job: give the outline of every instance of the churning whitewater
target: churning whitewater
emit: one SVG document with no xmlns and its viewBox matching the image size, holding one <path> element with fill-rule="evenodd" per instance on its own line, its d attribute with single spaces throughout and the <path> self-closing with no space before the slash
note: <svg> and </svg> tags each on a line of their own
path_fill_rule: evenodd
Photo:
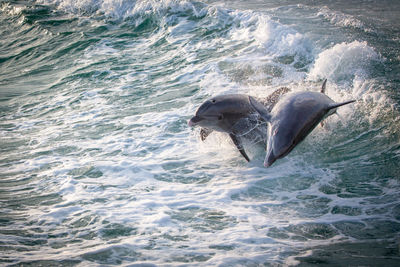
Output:
<svg viewBox="0 0 400 267">
<path fill-rule="evenodd" d="M 396 266 L 400 258 L 400 131 L 399 109 L 400 33 L 400 4 L 396 1 L 272 1 L 268 1 L 88 0 L 0 1 L 0 228 L 0 265 L 65 266 L 300 266 Z M 337 113 L 324 120 L 325 127 L 318 126 L 287 155 L 268 168 L 263 167 L 265 148 L 252 140 L 243 140 L 243 146 L 250 161 L 244 160 L 228 134 L 213 131 L 202 141 L 201 129 L 188 127 L 187 123 L 202 103 L 215 96 L 242 94 L 262 100 L 283 86 L 292 92 L 319 91 L 324 79 L 328 80 L 325 94 L 338 103 L 354 99 L 355 103 L 338 108 Z"/>
</svg>

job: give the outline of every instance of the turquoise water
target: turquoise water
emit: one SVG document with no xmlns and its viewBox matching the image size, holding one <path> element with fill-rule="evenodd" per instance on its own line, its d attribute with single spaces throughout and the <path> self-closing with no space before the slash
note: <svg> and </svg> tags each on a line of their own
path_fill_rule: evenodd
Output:
<svg viewBox="0 0 400 267">
<path fill-rule="evenodd" d="M 1 265 L 80 266 L 285 266 L 289 265 L 356 266 L 396 266 L 400 258 L 400 133 L 399 129 L 400 5 L 395 1 L 218 1 L 191 1 L 44 0 L 40 1 L 0 1 L 0 259 Z M 204 143 L 200 141 L 199 129 L 190 129 L 186 123 L 202 102 L 215 94 L 242 93 L 262 97 L 285 85 L 294 91 L 319 90 L 324 78 L 328 79 L 327 94 L 337 102 L 357 98 L 357 103 L 339 108 L 339 116 L 328 117 L 325 128 L 318 127 L 286 157 L 269 168 L 262 167 L 265 154 L 262 148 L 247 144 L 251 163 L 246 163 L 225 134 L 212 133 Z"/>
</svg>

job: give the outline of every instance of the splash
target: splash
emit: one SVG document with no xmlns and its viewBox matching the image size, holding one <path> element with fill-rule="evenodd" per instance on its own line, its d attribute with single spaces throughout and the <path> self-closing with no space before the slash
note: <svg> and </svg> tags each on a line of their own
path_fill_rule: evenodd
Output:
<svg viewBox="0 0 400 267">
<path fill-rule="evenodd" d="M 399 232 L 398 173 L 398 140 L 391 133 L 398 133 L 398 114 L 371 116 L 378 102 L 385 102 L 374 72 L 375 62 L 381 62 L 377 47 L 358 41 L 344 43 L 342 38 L 320 32 L 321 28 L 313 32 L 324 44 L 310 41 L 313 37 L 290 24 L 284 24 L 276 14 L 257 10 L 237 10 L 190 1 L 97 1 L 41 0 L 45 7 L 38 6 L 24 32 L 15 23 L 7 35 L 16 33 L 15 39 L 3 38 L 12 58 L 2 58 L 3 76 L 16 75 L 14 80 L 2 79 L 1 89 L 27 88 L 23 94 L 3 102 L 0 129 L 2 154 L 0 159 L 2 200 L 1 241 L 7 248 L 0 260 L 7 264 L 162 265 L 210 266 L 296 264 L 299 260 L 289 255 L 298 255 L 305 245 L 314 246 L 350 240 L 375 240 L 382 237 L 390 241 Z M 357 104 L 339 109 L 344 122 L 330 123 L 330 131 L 320 127 L 287 157 L 270 169 L 263 168 L 264 148 L 254 148 L 252 162 L 246 163 L 228 139 L 215 133 L 202 142 L 185 124 L 198 105 L 211 95 L 230 93 L 245 93 L 264 97 L 284 84 L 295 91 L 319 90 L 323 78 L 328 78 L 328 95 L 339 101 L 357 97 Z M 22 14 L 10 3 L 2 14 L 4 25 L 8 25 Z M 44 39 L 29 28 L 46 28 L 53 33 Z M 302 9 L 310 18 L 323 19 L 315 15 L 317 9 Z M 296 19 L 300 28 L 310 23 L 302 17 Z M 26 45 L 26 53 L 21 53 L 20 40 Z M 21 76 L 28 66 L 31 70 L 27 75 Z M 316 250 L 308 248 L 303 256 Z M 381 131 L 391 125 L 390 132 Z"/>
<path fill-rule="evenodd" d="M 59 10 L 75 15 L 97 16 L 102 15 L 110 20 L 119 21 L 142 16 L 151 13 L 157 13 L 160 17 L 168 12 L 176 13 L 183 12 L 191 12 L 192 15 L 196 17 L 200 17 L 205 15 L 203 9 L 205 5 L 200 3 L 193 3 L 189 1 L 168 0 L 156 1 L 151 1 L 139 0 L 135 1 L 127 0 L 76 0 L 78 1 L 70 0 L 40 0 L 37 2 L 47 5 L 54 5 Z"/>
<path fill-rule="evenodd" d="M 341 27 L 348 27 L 362 30 L 366 32 L 372 32 L 372 29 L 366 27 L 364 23 L 355 17 L 351 15 L 347 14 L 337 11 L 330 10 L 328 7 L 322 7 L 318 13 L 316 15 L 321 16 L 327 20 L 332 24 Z"/>
<path fill-rule="evenodd" d="M 354 41 L 350 43 L 343 43 L 337 44 L 331 48 L 326 49 L 317 56 L 314 64 L 310 71 L 309 76 L 310 79 L 322 79 L 326 78 L 337 83 L 345 81 L 351 81 L 356 77 L 361 77 L 368 78 L 372 72 L 373 66 L 376 63 L 382 62 L 381 56 L 375 51 L 375 49 L 368 45 L 367 42 Z"/>
</svg>

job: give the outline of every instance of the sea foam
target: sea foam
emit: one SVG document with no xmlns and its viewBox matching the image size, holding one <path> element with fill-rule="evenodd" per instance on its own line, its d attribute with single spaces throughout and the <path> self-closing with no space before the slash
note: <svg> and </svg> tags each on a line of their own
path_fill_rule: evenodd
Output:
<svg viewBox="0 0 400 267">
<path fill-rule="evenodd" d="M 13 242 L 3 261 L 19 263 L 44 259 L 63 260 L 72 258 L 82 265 L 131 265 L 137 263 L 164 265 L 210 266 L 282 264 L 297 264 L 298 258 L 287 258 L 310 246 L 315 246 L 361 238 L 368 241 L 383 232 L 384 239 L 397 231 L 394 213 L 398 206 L 396 174 L 396 161 L 391 159 L 391 149 L 398 155 L 397 140 L 380 130 L 395 121 L 379 115 L 369 123 L 369 116 L 378 97 L 368 101 L 372 91 L 378 89 L 373 73 L 374 64 L 381 60 L 376 48 L 362 41 L 344 42 L 340 40 L 325 48 L 310 42 L 309 36 L 279 22 L 263 12 L 236 10 L 187 1 L 41 1 L 53 5 L 58 13 L 68 13 L 74 18 L 63 24 L 44 23 L 43 28 L 68 28 L 65 33 L 53 36 L 52 44 L 80 48 L 65 50 L 58 67 L 66 69 L 36 93 L 15 98 L 10 106 L 16 106 L 15 112 L 6 111 L 1 135 L 7 137 L 1 168 L 7 177 L 2 184 L 5 194 L 4 211 L 15 210 L 18 218 L 2 222 L 9 233 L 2 240 Z M 229 93 L 245 93 L 264 97 L 283 84 L 296 91 L 319 90 L 324 78 L 328 78 L 327 94 L 336 101 L 357 97 L 358 102 L 338 109 L 344 122 L 328 123 L 330 130 L 318 126 L 297 148 L 271 168 L 261 167 L 265 149 L 251 151 L 252 161 L 247 163 L 226 135 L 214 133 L 204 142 L 200 141 L 196 131 L 187 127 L 187 121 L 201 103 L 210 96 Z M 155 24 L 142 33 L 137 25 L 148 19 Z M 68 26 L 83 18 L 86 22 L 71 30 Z M 59 51 L 46 45 L 46 52 Z M 91 27 L 99 20 L 101 27 Z M 68 42 L 76 36 L 77 44 Z M 369 106 L 365 113 L 357 111 Z"/>
<path fill-rule="evenodd" d="M 325 50 L 318 54 L 314 64 L 309 73 L 309 79 L 320 79 L 327 78 L 327 79 L 335 82 L 352 81 L 356 76 L 361 77 L 367 77 L 371 72 L 374 62 L 378 62 L 381 61 L 381 57 L 375 50 L 375 49 L 368 45 L 367 42 L 354 41 L 350 43 L 343 43 L 337 44 L 332 47 Z"/>
</svg>

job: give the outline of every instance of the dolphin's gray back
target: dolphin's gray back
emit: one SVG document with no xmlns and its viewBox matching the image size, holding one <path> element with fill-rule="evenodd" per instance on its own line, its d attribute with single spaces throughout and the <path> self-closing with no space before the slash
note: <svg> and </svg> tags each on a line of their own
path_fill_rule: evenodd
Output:
<svg viewBox="0 0 400 267">
<path fill-rule="evenodd" d="M 303 92 L 296 92 L 288 94 L 282 98 L 282 100 L 276 105 L 276 109 L 285 109 L 291 107 L 298 109 L 304 108 L 309 109 L 319 109 L 324 107 L 328 108 L 334 101 L 324 94 L 318 92 L 307 91 Z"/>
<path fill-rule="evenodd" d="M 218 104 L 219 102 L 219 108 L 225 110 L 225 113 L 234 114 L 247 114 L 253 112 L 250 105 L 249 101 L 249 97 L 248 95 L 240 94 L 230 94 L 228 95 L 223 95 L 212 98 L 210 101 L 216 101 L 212 103 L 214 103 Z M 221 107 L 221 103 L 223 103 L 223 106 Z"/>
<path fill-rule="evenodd" d="M 272 109 L 272 119 L 273 117 L 272 125 L 279 125 L 279 129 L 290 129 L 288 139 L 292 136 L 298 136 L 301 138 L 306 137 L 299 133 L 302 131 L 310 131 L 322 120 L 327 113 L 331 105 L 335 102 L 324 94 L 317 92 L 306 92 L 298 92 L 289 94 L 282 98 L 280 102 Z"/>
</svg>

